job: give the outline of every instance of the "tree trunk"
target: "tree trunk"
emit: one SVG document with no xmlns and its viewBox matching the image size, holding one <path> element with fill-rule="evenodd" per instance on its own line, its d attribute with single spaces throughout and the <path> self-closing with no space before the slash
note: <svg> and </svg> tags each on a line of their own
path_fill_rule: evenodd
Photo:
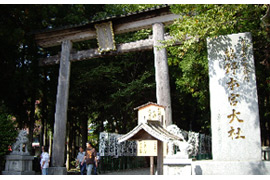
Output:
<svg viewBox="0 0 270 180">
<path fill-rule="evenodd" d="M 88 133 L 88 118 L 86 115 L 85 118 L 81 120 L 80 133 L 81 131 L 82 137 L 82 143 L 81 145 L 85 150 L 87 141 Z"/>
<path fill-rule="evenodd" d="M 51 157 L 52 151 L 52 133 L 50 130 L 49 133 L 47 133 L 49 137 L 49 144 L 48 142 L 49 148 L 49 154 L 51 158 L 52 156 Z M 47 132 L 48 132 L 48 131 L 47 130 Z"/>
<path fill-rule="evenodd" d="M 72 127 L 74 128 L 71 133 L 71 138 L 70 136 L 71 140 L 71 144 L 70 142 L 71 148 L 71 153 L 70 151 L 71 155 L 71 158 L 74 159 L 76 158 L 76 141 L 77 137 L 76 139 L 77 135 L 75 125 Z"/>
<path fill-rule="evenodd" d="M 265 146 L 270 146 L 270 124 L 269 120 L 268 122 L 266 121 L 268 120 L 266 116 L 264 119 L 265 120 L 264 123 L 264 127 L 266 132 L 265 141 Z M 270 99 L 269 93 L 267 93 L 266 98 L 267 96 L 267 101 L 266 105 L 265 112 L 269 111 L 270 105 L 269 99 Z"/>
<path fill-rule="evenodd" d="M 30 119 L 29 128 L 29 148 L 28 148 L 31 155 L 33 155 L 32 152 L 32 146 L 33 138 L 33 134 L 35 119 L 35 93 L 33 92 L 31 99 L 31 111 L 29 121 Z"/>
<path fill-rule="evenodd" d="M 46 132 L 46 123 L 48 115 L 47 106 L 48 102 L 47 104 L 47 71 L 45 68 L 43 72 L 44 73 L 43 84 L 44 82 L 43 86 L 43 90 L 42 107 L 42 116 L 41 121 L 42 125 L 41 129 L 40 142 L 40 147 L 47 144 L 46 143 L 46 138 L 45 140 L 46 135 L 45 130 Z M 41 152 L 41 148 L 40 149 L 40 153 Z"/>
</svg>

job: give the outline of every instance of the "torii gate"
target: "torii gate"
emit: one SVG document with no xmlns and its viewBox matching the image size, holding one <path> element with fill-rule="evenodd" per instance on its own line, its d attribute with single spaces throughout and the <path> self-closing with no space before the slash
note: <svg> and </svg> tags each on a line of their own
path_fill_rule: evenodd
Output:
<svg viewBox="0 0 270 180">
<path fill-rule="evenodd" d="M 61 55 L 52 56 L 40 60 L 40 66 L 45 65 L 51 65 L 60 63 L 58 82 L 57 93 L 55 117 L 52 153 L 52 168 L 48 169 L 50 174 L 67 174 L 66 169 L 64 166 L 64 157 L 66 132 L 67 114 L 69 90 L 70 68 L 72 62 L 112 55 L 118 55 L 128 52 L 154 49 L 155 72 L 156 88 L 156 93 L 157 103 L 166 107 L 165 121 L 167 126 L 172 124 L 172 118 L 171 103 L 169 79 L 169 75 L 167 59 L 167 53 L 165 48 L 156 48 L 162 44 L 159 42 L 168 38 L 164 34 L 164 26 L 173 23 L 173 21 L 180 16 L 171 13 L 168 6 L 158 6 L 160 7 L 153 8 L 138 12 L 120 16 L 118 17 L 113 17 L 97 21 L 82 25 L 74 26 L 66 28 L 46 30 L 35 34 L 35 38 L 38 45 L 44 48 L 61 45 Z M 118 34 L 130 32 L 153 27 L 153 38 L 139 41 L 115 45 L 113 38 L 114 34 Z M 76 42 L 93 39 L 97 38 L 99 42 L 99 48 L 86 50 L 83 51 L 71 52 L 73 42 Z M 100 29 L 103 29 L 103 33 L 99 37 Z M 163 156 L 158 158 L 159 160 L 163 161 Z M 102 39 L 107 42 L 102 43 Z"/>
</svg>

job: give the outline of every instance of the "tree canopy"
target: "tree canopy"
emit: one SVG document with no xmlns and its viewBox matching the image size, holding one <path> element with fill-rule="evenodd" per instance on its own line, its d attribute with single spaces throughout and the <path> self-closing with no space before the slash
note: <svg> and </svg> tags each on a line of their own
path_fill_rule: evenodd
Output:
<svg viewBox="0 0 270 180">
<path fill-rule="evenodd" d="M 178 90 L 193 97 L 201 115 L 200 119 L 201 128 L 206 128 L 202 125 L 205 124 L 209 128 L 210 111 L 209 106 L 208 69 L 206 42 L 206 38 L 235 33 L 246 32 L 251 32 L 253 40 L 253 47 L 256 71 L 256 76 L 259 101 L 260 115 L 262 138 L 264 144 L 269 143 L 269 113 L 268 109 L 269 105 L 269 50 L 270 44 L 269 27 L 264 26 L 264 23 L 260 20 L 266 13 L 268 5 L 253 5 L 249 4 L 235 5 L 210 5 L 207 4 L 203 5 L 174 5 L 170 8 L 172 12 L 182 16 L 169 28 L 172 35 L 179 39 L 185 39 L 183 45 L 170 48 L 170 56 L 169 62 L 171 67 L 173 67 L 179 71 L 176 75 L 172 72 L 176 79 L 175 83 Z"/>
</svg>

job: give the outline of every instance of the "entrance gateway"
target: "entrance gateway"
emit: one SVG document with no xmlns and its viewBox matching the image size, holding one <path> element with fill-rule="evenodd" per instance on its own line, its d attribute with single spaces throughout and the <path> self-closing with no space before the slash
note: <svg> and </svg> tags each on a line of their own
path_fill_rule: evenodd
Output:
<svg viewBox="0 0 270 180">
<path fill-rule="evenodd" d="M 60 56 L 58 55 L 45 58 L 40 60 L 40 66 L 49 65 L 60 64 L 58 82 L 56 103 L 55 118 L 52 153 L 52 166 L 49 170 L 49 174 L 66 174 L 67 170 L 64 166 L 64 148 L 66 136 L 67 113 L 69 90 L 69 83 L 71 62 L 73 62 L 112 55 L 119 55 L 128 52 L 147 50 L 153 49 L 154 53 L 156 89 L 156 93 L 157 103 L 165 107 L 166 107 L 165 119 L 165 123 L 168 127 L 172 122 L 171 103 L 167 57 L 167 53 L 165 48 L 157 48 L 162 44 L 159 42 L 167 39 L 164 32 L 164 26 L 173 23 L 175 19 L 179 18 L 179 15 L 171 14 L 169 6 L 158 6 L 158 7 L 145 10 L 137 13 L 129 14 L 118 17 L 113 17 L 98 21 L 88 23 L 84 25 L 73 26 L 68 28 L 46 30 L 35 34 L 35 38 L 38 45 L 44 48 L 61 45 L 62 50 Z M 114 35 L 124 33 L 135 31 L 148 28 L 152 28 L 153 32 L 153 38 L 134 42 L 115 45 L 114 40 Z M 99 48 L 86 50 L 83 51 L 71 52 L 73 42 L 89 40 L 94 38 L 98 39 Z M 157 157 L 161 163 L 163 159 L 163 155 Z"/>
<path fill-rule="evenodd" d="M 218 174 L 222 175 L 229 174 L 245 174 L 270 174 L 270 161 L 261 161 L 261 146 L 256 83 L 254 61 L 251 37 L 251 33 L 242 33 L 225 36 L 220 36 L 215 39 L 208 39 L 208 56 L 210 87 L 211 117 L 213 160 L 191 162 L 192 174 Z M 165 121 L 166 127 L 172 123 L 171 112 L 171 103 L 166 48 L 157 48 L 160 44 L 160 40 L 166 39 L 164 32 L 164 25 L 171 23 L 180 16 L 171 13 L 168 6 L 163 6 L 136 13 L 127 15 L 89 23 L 84 25 L 74 26 L 70 28 L 44 31 L 36 34 L 37 44 L 44 48 L 53 46 L 62 45 L 61 55 L 52 56 L 41 60 L 39 65 L 51 65 L 60 63 L 56 105 L 54 132 L 54 139 L 52 155 L 52 168 L 48 169 L 50 174 L 66 174 L 66 169 L 64 166 L 64 149 L 66 134 L 67 109 L 70 69 L 71 62 L 112 55 L 122 54 L 128 52 L 154 49 L 157 105 L 158 104 L 166 107 Z M 139 30 L 146 28 L 153 28 L 153 38 L 145 40 L 117 45 L 110 41 L 114 34 L 119 34 Z M 72 42 L 76 42 L 96 38 L 99 27 L 104 25 L 105 30 L 102 37 L 97 37 L 99 41 L 99 49 L 91 49 L 83 51 L 71 52 L 72 46 Z M 158 157 L 159 162 L 163 162 L 163 155 Z M 158 167 L 160 173 L 163 170 Z"/>
</svg>

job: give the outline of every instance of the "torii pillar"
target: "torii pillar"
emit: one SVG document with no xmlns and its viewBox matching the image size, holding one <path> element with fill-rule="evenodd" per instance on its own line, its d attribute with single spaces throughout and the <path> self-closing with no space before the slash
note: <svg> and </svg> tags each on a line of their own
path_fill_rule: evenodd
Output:
<svg viewBox="0 0 270 180">
<path fill-rule="evenodd" d="M 49 174 L 52 175 L 63 175 L 67 174 L 67 170 L 65 166 L 64 165 L 65 159 L 64 159 L 66 136 L 67 113 L 68 105 L 69 88 L 70 70 L 70 53 L 72 46 L 72 42 L 69 40 L 64 40 L 62 43 L 62 48 L 61 53 L 59 73 L 58 80 L 57 97 L 56 102 L 55 121 L 54 126 L 53 145 L 52 150 L 52 163 L 50 168 L 49 169 Z"/>
<path fill-rule="evenodd" d="M 164 41 L 164 25 L 161 23 L 156 23 L 152 25 L 153 30 L 154 50 L 155 70 L 156 92 L 157 103 L 166 107 L 165 112 L 165 122 L 166 126 L 172 124 L 172 119 L 171 100 L 170 91 L 169 76 L 169 72 L 167 58 L 167 52 L 165 48 L 160 48 L 161 44 L 162 45 L 160 41 Z M 163 148 L 163 143 L 162 141 L 158 141 L 158 146 L 157 165 L 157 169 L 158 175 L 163 175 L 163 155 L 164 157 Z"/>
<path fill-rule="evenodd" d="M 152 28 L 153 28 L 154 51 L 155 69 L 156 92 L 156 95 L 157 103 L 166 107 L 165 117 L 166 125 L 167 126 L 172 124 L 172 119 L 171 100 L 170 90 L 169 75 L 169 71 L 167 59 L 167 53 L 166 48 L 161 48 L 159 47 L 163 45 L 159 42 L 164 40 L 164 25 L 161 23 L 155 23 Z"/>
</svg>

